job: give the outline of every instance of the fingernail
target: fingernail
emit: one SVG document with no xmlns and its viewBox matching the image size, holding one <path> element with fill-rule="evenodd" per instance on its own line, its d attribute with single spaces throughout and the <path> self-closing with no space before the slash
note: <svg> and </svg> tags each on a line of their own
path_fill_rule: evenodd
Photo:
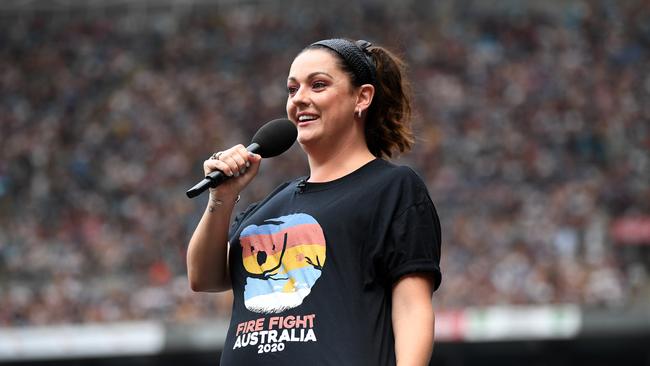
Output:
<svg viewBox="0 0 650 366">
<path fill-rule="evenodd" d="M 247 168 L 250 167 L 250 164 L 247 160 L 246 165 Z"/>
<path fill-rule="evenodd" d="M 238 171 L 234 173 L 234 177 L 238 177 L 240 175 Z"/>
<path fill-rule="evenodd" d="M 240 170 L 240 174 L 244 174 L 246 170 L 247 169 L 243 168 Z"/>
<path fill-rule="evenodd" d="M 233 172 L 229 172 L 227 175 L 231 177 L 233 176 Z"/>
</svg>

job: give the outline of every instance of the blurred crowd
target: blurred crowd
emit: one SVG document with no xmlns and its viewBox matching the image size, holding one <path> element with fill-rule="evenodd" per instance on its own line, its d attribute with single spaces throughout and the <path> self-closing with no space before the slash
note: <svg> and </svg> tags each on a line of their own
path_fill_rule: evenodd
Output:
<svg viewBox="0 0 650 366">
<path fill-rule="evenodd" d="M 193 294 L 187 284 L 185 258 L 186 245 L 208 201 L 205 195 L 191 201 L 184 194 L 202 176 L 202 161 L 218 150 L 247 141 L 262 123 L 284 115 L 286 75 L 293 57 L 311 41 L 341 35 L 366 39 L 398 51 L 407 61 L 415 99 L 417 143 L 413 151 L 393 160 L 413 167 L 426 181 L 443 223 L 443 285 L 434 295 L 436 310 L 503 304 L 576 304 L 619 309 L 637 301 L 647 286 L 645 257 L 628 255 L 609 233 L 612 220 L 629 215 L 650 215 L 650 4 L 646 1 L 560 1 L 562 11 L 474 8 L 471 1 L 459 1 L 440 9 L 426 1 L 347 4 L 337 0 L 306 8 L 299 3 L 267 2 L 164 9 L 81 12 L 0 14 L 0 326 L 10 326 L 151 319 L 183 323 L 230 314 L 231 294 Z M 307 174 L 307 165 L 298 145 L 281 157 L 265 161 L 258 179 L 244 192 L 238 210 L 259 199 L 284 180 Z"/>
</svg>

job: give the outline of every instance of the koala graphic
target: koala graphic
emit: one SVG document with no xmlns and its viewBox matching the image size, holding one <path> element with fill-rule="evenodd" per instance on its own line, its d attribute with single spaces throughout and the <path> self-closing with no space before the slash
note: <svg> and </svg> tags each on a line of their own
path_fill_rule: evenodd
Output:
<svg viewBox="0 0 650 366">
<path fill-rule="evenodd" d="M 242 259 L 247 278 L 244 293 L 245 306 L 251 311 L 259 313 L 276 313 L 299 306 L 308 295 L 321 274 L 326 261 L 326 244 L 322 228 L 312 216 L 302 213 L 297 213 L 267 220 L 261 225 L 249 225 L 240 233 L 240 244 L 242 248 Z"/>
</svg>

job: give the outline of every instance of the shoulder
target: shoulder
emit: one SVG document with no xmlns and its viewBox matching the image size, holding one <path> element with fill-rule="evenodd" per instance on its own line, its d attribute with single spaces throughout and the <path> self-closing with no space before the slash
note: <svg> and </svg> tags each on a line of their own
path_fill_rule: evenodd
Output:
<svg viewBox="0 0 650 366">
<path fill-rule="evenodd" d="M 420 184 L 424 184 L 422 179 L 418 173 L 412 168 L 408 166 L 404 165 L 399 165 L 389 161 L 381 159 L 377 159 L 377 161 L 375 165 L 377 173 L 381 176 L 385 178 L 394 179 L 398 179 L 403 180 L 407 182 L 411 182 Z"/>
<path fill-rule="evenodd" d="M 377 165 L 377 172 L 376 177 L 384 183 L 388 189 L 398 191 L 408 196 L 418 196 L 417 201 L 421 201 L 429 198 L 428 190 L 424 181 L 420 175 L 411 167 L 404 165 L 398 165 L 385 160 L 380 160 Z"/>
</svg>

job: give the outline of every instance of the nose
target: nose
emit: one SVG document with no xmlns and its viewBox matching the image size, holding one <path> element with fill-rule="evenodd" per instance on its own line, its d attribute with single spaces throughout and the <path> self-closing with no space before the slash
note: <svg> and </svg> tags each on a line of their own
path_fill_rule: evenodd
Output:
<svg viewBox="0 0 650 366">
<path fill-rule="evenodd" d="M 266 262 L 267 256 L 266 252 L 262 251 L 258 251 L 256 258 L 257 260 L 258 265 L 260 265 L 260 266 Z"/>
</svg>

